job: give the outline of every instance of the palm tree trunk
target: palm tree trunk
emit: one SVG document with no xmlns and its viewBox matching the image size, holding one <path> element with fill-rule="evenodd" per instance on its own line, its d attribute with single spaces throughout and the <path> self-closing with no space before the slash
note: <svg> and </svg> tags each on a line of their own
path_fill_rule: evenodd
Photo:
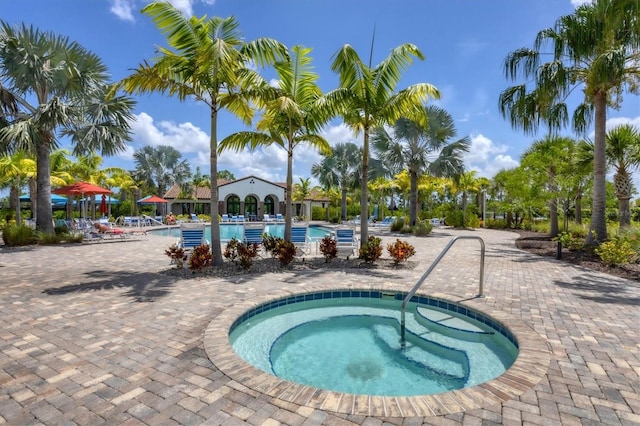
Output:
<svg viewBox="0 0 640 426">
<path fill-rule="evenodd" d="M 368 237 L 368 174 L 369 152 L 369 126 L 364 126 L 363 150 L 363 154 L 361 184 L 361 239 L 360 244 L 362 248 L 367 243 Z"/>
<path fill-rule="evenodd" d="M 37 211 L 37 183 L 35 178 L 31 177 L 28 181 L 31 206 L 31 218 L 34 219 Z"/>
<path fill-rule="evenodd" d="M 219 194 L 217 182 L 218 171 L 217 162 L 217 111 L 214 105 L 211 109 L 211 126 L 210 149 L 210 162 L 211 198 L 210 202 L 211 218 L 211 240 L 212 260 L 213 266 L 219 267 L 223 265 L 223 261 L 221 245 L 221 240 L 219 222 L 219 210 L 218 206 Z"/>
<path fill-rule="evenodd" d="M 54 233 L 52 209 L 51 203 L 50 166 L 50 142 L 53 138 L 50 132 L 46 132 L 43 136 L 43 141 L 36 145 L 37 173 L 37 199 L 36 222 L 37 229 L 45 233 L 51 234 Z"/>
<path fill-rule="evenodd" d="M 559 234 L 558 212 L 557 205 L 558 201 L 557 198 L 552 198 L 549 202 L 550 226 L 550 233 L 549 231 L 551 237 L 555 237 Z"/>
<path fill-rule="evenodd" d="M 592 214 L 591 218 L 590 231 L 585 240 L 588 245 L 596 245 L 603 241 L 607 240 L 607 234 L 605 210 L 606 202 L 606 96 L 606 92 L 600 91 L 594 95 L 595 121 L 594 154 L 594 168 L 593 195 Z"/>
<path fill-rule="evenodd" d="M 410 173 L 410 197 L 409 222 L 409 226 L 415 226 L 416 222 L 417 214 L 417 202 L 418 196 L 417 198 L 418 190 L 417 192 L 418 182 L 418 176 L 415 171 L 411 170 Z"/>
<path fill-rule="evenodd" d="M 342 221 L 346 221 L 347 215 L 346 208 L 348 187 L 347 189 L 346 185 L 342 185 L 341 190 L 341 219 Z"/>
<path fill-rule="evenodd" d="M 16 184 L 10 187 L 10 199 L 9 197 L 10 204 L 10 208 L 13 208 L 15 213 L 16 225 L 21 226 L 21 220 L 20 199 L 19 201 L 20 193 L 20 186 Z"/>
<path fill-rule="evenodd" d="M 575 220 L 576 224 L 582 224 L 582 205 L 581 207 L 582 199 L 582 191 L 581 187 L 578 191 L 578 195 L 576 196 L 575 207 Z"/>
<path fill-rule="evenodd" d="M 286 193 L 286 207 L 285 226 L 284 239 L 287 241 L 291 241 L 291 232 L 293 212 L 292 199 L 292 182 L 293 152 L 292 143 L 293 142 L 289 141 L 289 145 L 287 161 Z"/>
<path fill-rule="evenodd" d="M 614 175 L 614 182 L 616 191 L 616 195 L 618 199 L 619 219 L 619 223 L 620 229 L 629 229 L 631 220 L 630 203 L 632 183 L 629 175 L 623 172 L 619 172 Z"/>
<path fill-rule="evenodd" d="M 466 191 L 463 191 L 462 196 L 462 215 L 463 213 L 462 227 L 465 228 L 466 226 L 466 220 L 467 200 L 467 195 Z"/>
</svg>

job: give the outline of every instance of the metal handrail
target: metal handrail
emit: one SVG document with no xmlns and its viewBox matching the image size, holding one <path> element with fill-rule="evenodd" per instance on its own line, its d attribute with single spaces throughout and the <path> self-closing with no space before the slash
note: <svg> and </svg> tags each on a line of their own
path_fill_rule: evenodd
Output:
<svg viewBox="0 0 640 426">
<path fill-rule="evenodd" d="M 427 277 L 456 241 L 463 239 L 476 239 L 480 241 L 481 247 L 480 269 L 479 286 L 479 292 L 477 297 L 483 298 L 483 282 L 484 270 L 485 248 L 485 244 L 481 237 L 475 236 L 458 236 L 453 238 L 441 252 L 428 269 L 420 278 L 404 299 L 401 306 L 401 344 L 403 348 L 405 345 L 405 316 L 406 306 L 426 279 Z"/>
</svg>

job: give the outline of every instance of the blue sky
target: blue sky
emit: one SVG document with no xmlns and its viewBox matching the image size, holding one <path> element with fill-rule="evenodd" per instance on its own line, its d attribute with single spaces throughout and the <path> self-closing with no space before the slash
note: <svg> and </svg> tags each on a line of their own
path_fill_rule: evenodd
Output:
<svg viewBox="0 0 640 426">
<path fill-rule="evenodd" d="M 337 77 L 330 69 L 332 55 L 344 44 L 352 44 L 362 58 L 368 57 L 374 25 L 376 33 L 373 60 L 376 65 L 395 47 L 405 42 L 415 43 L 425 55 L 425 61 L 416 61 L 404 75 L 398 89 L 420 82 L 429 82 L 441 90 L 442 99 L 433 103 L 447 110 L 455 120 L 459 136 L 469 136 L 473 147 L 464 160 L 468 169 L 477 170 L 479 176 L 492 177 L 499 169 L 516 166 L 522 153 L 536 138 L 516 131 L 500 116 L 497 105 L 500 92 L 512 84 L 505 79 L 502 66 L 506 54 L 520 47 L 531 47 L 537 31 L 553 25 L 558 17 L 572 12 L 580 0 L 398 0 L 385 2 L 377 0 L 172 0 L 173 4 L 188 15 L 227 16 L 235 15 L 247 40 L 263 37 L 272 37 L 291 47 L 298 44 L 313 48 L 312 55 L 322 91 L 334 90 L 338 83 Z M 107 65 L 114 81 L 124 77 L 143 60 L 152 60 L 156 46 L 166 46 L 163 37 L 148 17 L 139 13 L 147 0 L 0 0 L 0 19 L 11 24 L 26 24 L 67 36 L 99 55 Z M 180 150 L 193 167 L 200 166 L 203 173 L 208 174 L 209 112 L 205 106 L 193 101 L 182 102 L 158 95 L 138 96 L 133 138 L 127 151 L 116 157 L 105 158 L 105 165 L 133 169 L 132 153 L 145 145 L 170 145 Z M 286 154 L 276 146 L 252 153 L 224 152 L 219 159 L 219 169 L 230 169 L 238 178 L 252 174 L 269 180 L 284 181 L 286 174 Z M 627 94 L 620 111 L 608 110 L 609 125 L 630 121 L 640 128 L 640 98 Z M 304 145 L 294 156 L 294 179 L 311 177 L 310 166 L 322 158 Z M 362 136 L 355 136 L 337 120 L 325 129 L 324 135 L 332 144 L 351 141 L 361 145 Z M 218 130 L 219 139 L 245 128 L 237 119 L 227 114 L 221 114 Z M 270 69 L 262 73 L 268 79 L 275 77 Z M 640 186 L 640 178 L 636 172 L 636 186 Z"/>
</svg>

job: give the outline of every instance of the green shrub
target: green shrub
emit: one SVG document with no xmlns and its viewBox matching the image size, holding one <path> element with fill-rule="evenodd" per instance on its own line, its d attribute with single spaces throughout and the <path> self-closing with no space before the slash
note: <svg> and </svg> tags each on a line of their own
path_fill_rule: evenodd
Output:
<svg viewBox="0 0 640 426">
<path fill-rule="evenodd" d="M 479 228 L 480 226 L 480 218 L 474 213 L 467 212 L 466 219 L 465 218 L 466 223 L 466 227 L 471 228 Z"/>
<path fill-rule="evenodd" d="M 613 266 L 631 263 L 635 260 L 637 253 L 633 248 L 630 242 L 624 239 L 616 239 L 618 238 L 605 242 L 595 249 L 595 252 L 605 264 Z"/>
<path fill-rule="evenodd" d="M 330 236 L 325 236 L 320 242 L 319 248 L 321 252 L 325 258 L 325 262 L 330 262 L 333 258 L 337 257 L 337 241 Z"/>
<path fill-rule="evenodd" d="M 367 241 L 364 246 L 359 249 L 359 257 L 367 263 L 372 263 L 381 257 L 382 253 L 381 239 L 377 237 L 373 236 L 369 236 Z"/>
<path fill-rule="evenodd" d="M 421 221 L 416 224 L 416 225 L 413 230 L 413 234 L 416 236 L 425 236 L 432 232 L 433 228 L 433 227 L 429 221 Z"/>
<path fill-rule="evenodd" d="M 401 262 L 405 261 L 411 256 L 415 255 L 415 250 L 413 246 L 407 242 L 397 239 L 396 242 L 387 245 L 387 250 L 392 258 L 394 259 L 394 264 L 397 265 Z"/>
<path fill-rule="evenodd" d="M 2 233 L 5 246 L 12 247 L 29 245 L 37 243 L 37 238 L 35 230 L 27 226 L 22 225 L 8 224 L 3 227 Z"/>
<path fill-rule="evenodd" d="M 402 216 L 396 218 L 393 222 L 390 227 L 390 231 L 393 232 L 397 232 L 401 231 L 404 227 L 405 222 L 405 218 Z"/>
<path fill-rule="evenodd" d="M 171 244 L 167 250 L 165 250 L 165 254 L 171 259 L 171 263 L 175 263 L 177 268 L 181 269 L 188 257 L 184 249 L 176 244 Z"/>
<path fill-rule="evenodd" d="M 577 250 L 581 250 L 584 246 L 584 238 L 579 236 L 575 236 L 568 232 L 560 232 L 557 236 L 553 238 L 553 241 L 560 242 L 562 246 L 572 251 Z"/>
<path fill-rule="evenodd" d="M 487 218 L 485 222 L 485 224 L 486 228 L 493 229 L 506 229 L 507 227 L 507 221 L 504 219 L 495 219 Z M 549 231 L 544 231 L 547 232 Z"/>
<path fill-rule="evenodd" d="M 51 245 L 58 244 L 64 241 L 66 241 L 65 234 L 49 233 L 41 232 L 37 231 L 36 236 L 38 244 L 47 245 Z"/>
</svg>

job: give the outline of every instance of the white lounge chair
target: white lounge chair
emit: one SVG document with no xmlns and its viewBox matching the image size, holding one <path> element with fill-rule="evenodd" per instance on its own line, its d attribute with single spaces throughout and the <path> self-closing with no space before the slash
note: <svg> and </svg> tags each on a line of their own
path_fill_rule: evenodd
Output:
<svg viewBox="0 0 640 426">
<path fill-rule="evenodd" d="M 338 255 L 345 254 L 348 258 L 356 253 L 358 248 L 357 240 L 355 236 L 355 230 L 350 227 L 348 228 L 337 228 L 335 233 L 336 245 L 338 251 Z"/>
<path fill-rule="evenodd" d="M 283 215 L 281 214 L 276 214 L 276 222 L 283 222 L 284 220 Z"/>
<path fill-rule="evenodd" d="M 245 223 L 243 227 L 243 241 L 246 243 L 253 243 L 262 244 L 262 235 L 264 232 L 265 227 L 263 223 L 254 222 L 256 223 Z"/>
<path fill-rule="evenodd" d="M 222 214 L 222 217 L 221 222 L 226 223 L 230 221 L 228 214 Z"/>
<path fill-rule="evenodd" d="M 180 237 L 178 240 L 177 245 L 187 251 L 192 249 L 203 244 L 208 244 L 208 242 L 205 238 L 204 234 L 205 228 L 205 223 L 184 223 L 180 225 Z"/>
<path fill-rule="evenodd" d="M 302 226 L 295 226 L 295 225 L 291 227 L 291 241 L 302 254 L 309 254 L 311 245 L 311 243 L 307 235 L 308 233 L 308 228 L 306 225 Z"/>
</svg>

